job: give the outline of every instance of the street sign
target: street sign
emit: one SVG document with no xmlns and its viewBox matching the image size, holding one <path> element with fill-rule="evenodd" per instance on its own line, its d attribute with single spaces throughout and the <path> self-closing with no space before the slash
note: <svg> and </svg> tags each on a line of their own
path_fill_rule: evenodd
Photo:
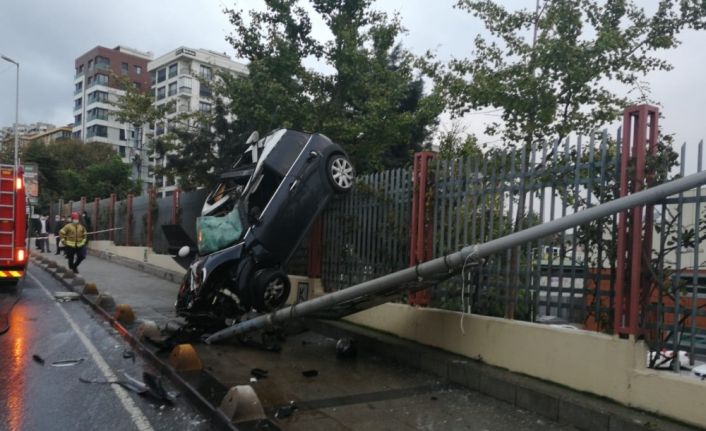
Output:
<svg viewBox="0 0 706 431">
<path fill-rule="evenodd" d="M 38 165 L 35 163 L 24 163 L 24 177 L 26 193 L 28 200 L 31 205 L 36 205 L 38 202 L 39 189 L 38 172 Z"/>
</svg>

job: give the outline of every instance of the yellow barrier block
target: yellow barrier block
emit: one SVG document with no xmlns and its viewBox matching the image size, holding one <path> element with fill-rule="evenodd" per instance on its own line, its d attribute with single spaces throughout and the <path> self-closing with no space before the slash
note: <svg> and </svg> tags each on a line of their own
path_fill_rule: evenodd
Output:
<svg viewBox="0 0 706 431">
<path fill-rule="evenodd" d="M 113 316 L 117 321 L 123 324 L 127 324 L 128 325 L 134 323 L 135 319 L 134 313 L 132 309 L 129 305 L 125 304 L 118 304 Z"/>
<path fill-rule="evenodd" d="M 86 283 L 83 288 L 82 293 L 85 295 L 93 295 L 98 294 L 98 292 L 97 287 L 95 283 Z"/>
<path fill-rule="evenodd" d="M 174 347 L 168 358 L 168 363 L 177 371 L 198 371 L 203 369 L 203 365 L 195 350 L 191 344 L 181 344 Z"/>
</svg>

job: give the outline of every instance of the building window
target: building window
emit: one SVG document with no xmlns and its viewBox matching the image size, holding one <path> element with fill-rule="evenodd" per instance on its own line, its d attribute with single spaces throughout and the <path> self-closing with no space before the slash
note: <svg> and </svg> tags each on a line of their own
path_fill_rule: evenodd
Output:
<svg viewBox="0 0 706 431">
<path fill-rule="evenodd" d="M 97 85 L 108 85 L 108 83 L 109 79 L 107 75 L 101 74 L 97 74 L 95 75 L 94 84 Z"/>
<path fill-rule="evenodd" d="M 77 74 L 83 73 L 84 69 L 84 65 L 82 63 L 77 69 Z"/>
<path fill-rule="evenodd" d="M 125 62 L 122 62 L 121 65 L 121 72 L 123 75 L 127 75 L 129 72 L 129 64 Z"/>
<path fill-rule="evenodd" d="M 75 94 L 76 94 L 82 91 L 83 85 L 83 83 L 81 82 L 75 84 Z"/>
<path fill-rule="evenodd" d="M 87 121 L 98 120 L 108 120 L 108 110 L 106 109 L 99 108 L 95 108 L 90 110 L 87 112 Z"/>
<path fill-rule="evenodd" d="M 75 118 L 74 125 L 77 126 L 81 125 L 82 121 L 82 115 L 80 114 L 76 115 L 75 114 Z"/>
<path fill-rule="evenodd" d="M 107 137 L 107 126 L 103 125 L 95 125 L 87 128 L 87 138 L 94 137 L 94 136 L 101 137 Z"/>
<path fill-rule="evenodd" d="M 211 97 L 212 95 L 210 87 L 206 84 L 202 82 L 201 84 L 200 82 L 200 88 L 199 95 L 202 97 Z"/>
<path fill-rule="evenodd" d="M 165 129 L 164 122 L 158 122 L 156 126 L 155 135 L 157 136 L 161 135 L 165 133 Z"/>
<path fill-rule="evenodd" d="M 141 75 L 142 71 L 142 67 L 138 65 L 134 65 L 135 74 L 137 75 Z"/>
<path fill-rule="evenodd" d="M 123 159 L 126 155 L 126 147 L 122 145 L 121 144 L 118 148 L 120 157 L 123 157 Z M 121 130 L 121 131 L 125 132 L 122 130 Z"/>
<path fill-rule="evenodd" d="M 172 96 L 176 95 L 177 91 L 177 82 L 173 82 L 168 85 L 168 96 Z"/>
<path fill-rule="evenodd" d="M 166 69 L 164 68 L 157 70 L 157 81 L 158 83 L 163 82 L 166 78 Z"/>
<path fill-rule="evenodd" d="M 81 139 L 81 131 L 77 131 L 72 133 L 72 137 L 76 139 Z"/>
<path fill-rule="evenodd" d="M 125 131 L 124 129 L 119 129 L 119 140 L 124 141 L 126 140 L 126 136 Z"/>
<path fill-rule="evenodd" d="M 88 63 L 87 68 L 89 71 L 93 69 L 93 60 L 91 59 L 89 59 Z"/>
<path fill-rule="evenodd" d="M 180 77 L 178 81 L 178 85 L 179 87 L 178 91 L 181 93 L 187 94 L 191 94 L 192 81 L 190 77 Z"/>
<path fill-rule="evenodd" d="M 97 56 L 95 60 L 95 67 L 98 68 L 105 69 L 109 69 L 110 67 L 110 59 L 101 56 Z"/>
<path fill-rule="evenodd" d="M 89 94 L 88 95 L 87 99 L 89 104 L 97 102 L 107 103 L 109 99 L 109 93 L 102 91 L 96 90 Z"/>
<path fill-rule="evenodd" d="M 177 74 L 178 67 L 176 62 L 175 64 L 171 64 L 168 68 L 168 77 L 171 78 L 175 77 Z"/>
<path fill-rule="evenodd" d="M 141 90 L 142 86 L 140 82 L 134 81 L 133 84 L 134 88 L 139 89 L 137 90 Z"/>
<path fill-rule="evenodd" d="M 82 107 L 82 98 L 79 98 L 75 100 L 74 109 L 78 109 Z"/>
<path fill-rule="evenodd" d="M 156 71 L 151 71 L 150 74 L 151 80 L 151 84 L 152 86 L 155 85 L 156 81 Z"/>
<path fill-rule="evenodd" d="M 200 69 L 200 74 L 201 78 L 208 80 L 212 79 L 212 69 L 209 67 L 201 64 Z"/>
<path fill-rule="evenodd" d="M 164 86 L 157 88 L 157 93 L 156 98 L 157 100 L 161 100 L 165 98 L 165 88 Z"/>
<path fill-rule="evenodd" d="M 201 112 L 210 113 L 211 111 L 211 104 L 206 102 L 200 102 L 199 105 L 199 109 Z"/>
</svg>

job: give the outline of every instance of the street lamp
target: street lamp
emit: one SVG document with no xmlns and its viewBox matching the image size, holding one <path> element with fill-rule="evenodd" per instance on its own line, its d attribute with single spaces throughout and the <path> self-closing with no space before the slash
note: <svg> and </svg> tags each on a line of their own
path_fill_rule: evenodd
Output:
<svg viewBox="0 0 706 431">
<path fill-rule="evenodd" d="M 17 70 L 16 75 L 16 112 L 14 130 L 14 162 L 15 172 L 17 172 L 18 164 L 18 146 L 19 142 L 18 133 L 19 94 L 19 63 L 3 55 L 0 55 L 0 58 L 15 65 Z"/>
</svg>

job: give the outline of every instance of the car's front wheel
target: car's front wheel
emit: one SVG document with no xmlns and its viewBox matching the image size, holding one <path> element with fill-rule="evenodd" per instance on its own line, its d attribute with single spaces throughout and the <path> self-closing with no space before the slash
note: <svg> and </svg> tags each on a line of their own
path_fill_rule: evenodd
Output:
<svg viewBox="0 0 706 431">
<path fill-rule="evenodd" d="M 286 301 L 290 292 L 290 283 L 286 273 L 279 269 L 271 268 L 266 268 L 257 271 L 255 275 L 255 286 L 256 290 L 255 299 L 255 306 L 259 311 L 266 312 L 274 310 L 282 306 Z"/>
<path fill-rule="evenodd" d="M 327 164 L 327 174 L 332 186 L 337 193 L 344 193 L 350 191 L 353 185 L 355 177 L 355 171 L 351 163 L 345 155 L 341 154 L 336 154 L 331 156 Z"/>
</svg>

